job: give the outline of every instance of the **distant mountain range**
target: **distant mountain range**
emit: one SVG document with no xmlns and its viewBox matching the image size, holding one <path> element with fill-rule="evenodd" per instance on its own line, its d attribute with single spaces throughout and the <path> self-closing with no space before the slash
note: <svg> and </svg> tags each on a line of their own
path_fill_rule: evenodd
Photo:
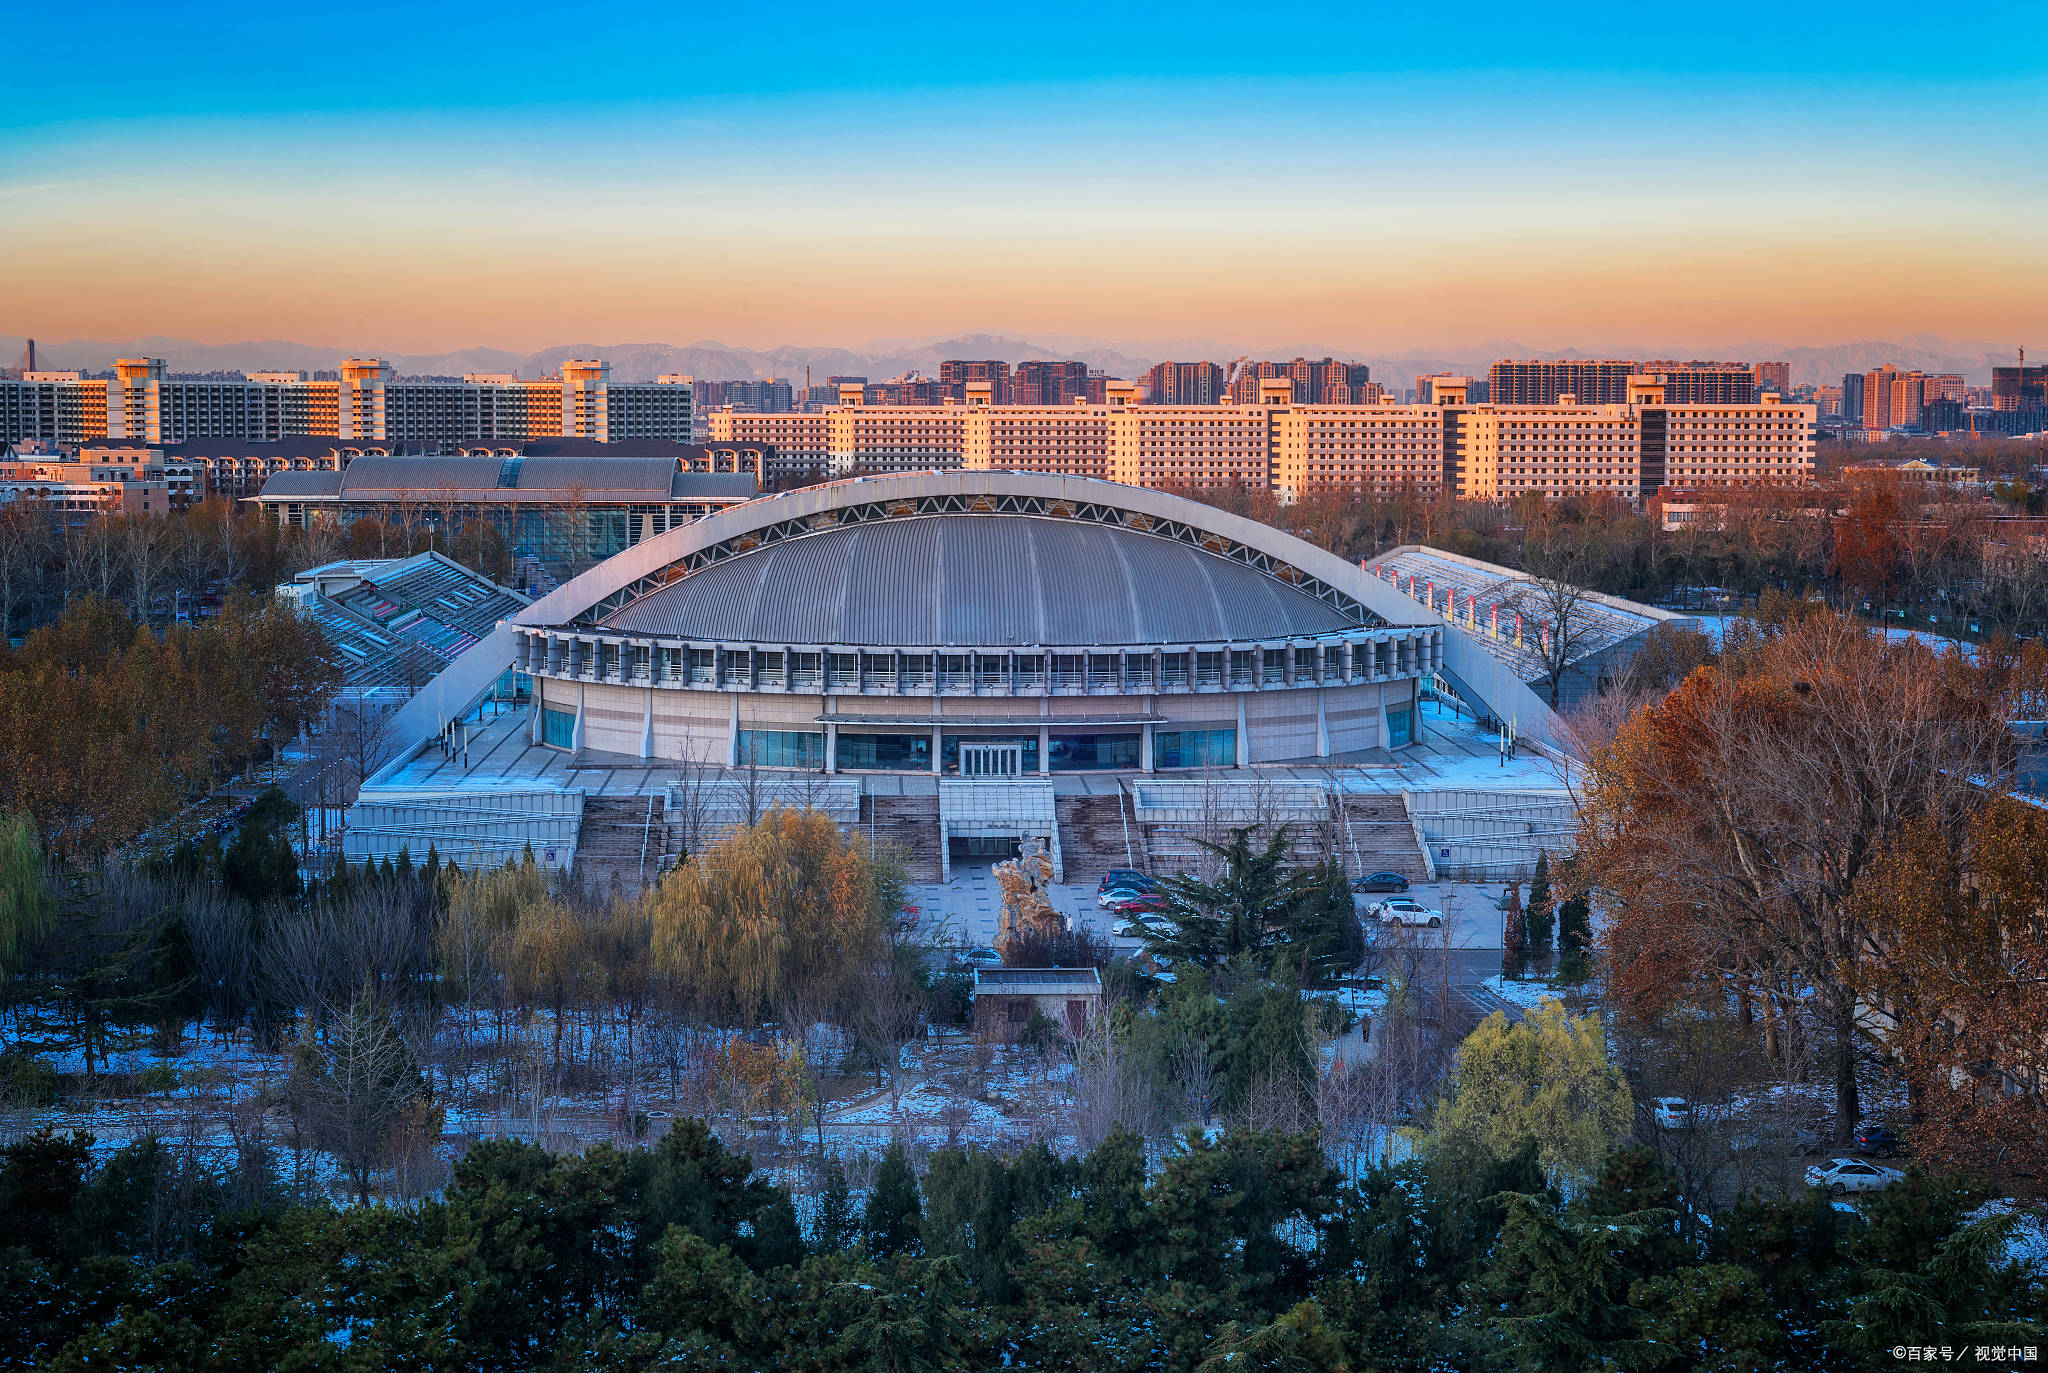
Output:
<svg viewBox="0 0 2048 1373">
<path fill-rule="evenodd" d="M 801 386 L 807 368 L 816 384 L 831 375 L 857 375 L 880 381 L 912 371 L 935 377 L 944 358 L 1076 360 L 1116 378 L 1136 378 L 1158 360 L 1206 357 L 1227 365 L 1235 357 L 1274 358 L 1334 356 L 1371 365 L 1373 378 L 1393 388 L 1411 385 L 1416 375 L 1446 372 L 1484 376 L 1493 359 L 1607 357 L 1789 361 L 1794 383 L 1836 384 L 1845 372 L 1869 370 L 1889 362 L 1907 370 L 1962 373 L 1971 384 L 1988 385 L 1991 365 L 2015 360 L 2011 348 L 1921 336 L 1898 342 L 1869 340 L 1818 347 L 1788 347 L 1756 343 L 1710 349 L 1671 347 L 1544 350 L 1505 339 L 1452 349 L 1387 354 L 1321 345 L 1254 349 L 1214 343 L 1112 344 L 1059 336 L 1054 345 L 976 333 L 919 344 L 890 341 L 867 349 L 785 346 L 763 351 L 704 341 L 682 346 L 657 343 L 576 343 L 525 353 L 482 347 L 437 354 L 402 354 L 369 348 L 343 349 L 278 340 L 215 344 L 159 336 L 116 341 L 37 341 L 39 367 L 106 369 L 117 356 L 162 356 L 174 373 L 258 370 L 329 370 L 351 355 L 383 356 L 400 375 L 453 375 L 478 372 L 540 376 L 556 371 L 565 358 L 607 358 L 617 381 L 641 381 L 679 372 L 707 380 L 745 380 L 781 377 Z M 24 339 L 0 334 L 0 365 L 19 365 Z"/>
</svg>

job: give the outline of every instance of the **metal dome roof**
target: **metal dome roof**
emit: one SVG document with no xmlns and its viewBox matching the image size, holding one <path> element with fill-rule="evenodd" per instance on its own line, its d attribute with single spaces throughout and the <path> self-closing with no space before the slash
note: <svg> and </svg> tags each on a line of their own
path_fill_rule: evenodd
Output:
<svg viewBox="0 0 2048 1373">
<path fill-rule="evenodd" d="M 1113 526 L 1019 515 L 938 515 L 841 527 L 765 546 L 698 571 L 611 614 L 604 625 L 628 633 L 764 643 L 982 647 L 1250 642 L 1334 632 L 1359 626 L 1334 608 L 1253 568 L 1191 546 Z"/>
</svg>

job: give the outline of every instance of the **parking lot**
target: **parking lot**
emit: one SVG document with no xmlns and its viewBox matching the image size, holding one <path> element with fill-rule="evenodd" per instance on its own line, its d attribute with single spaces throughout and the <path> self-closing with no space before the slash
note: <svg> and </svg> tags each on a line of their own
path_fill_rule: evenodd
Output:
<svg viewBox="0 0 2048 1373">
<path fill-rule="evenodd" d="M 928 931 L 944 930 L 944 943 L 969 946 L 986 945 L 994 941 L 1000 920 L 1001 897 L 991 864 L 956 864 L 950 883 L 912 883 L 910 901 L 919 908 L 922 926 Z M 1502 890 L 1498 884 L 1440 882 L 1415 884 L 1407 895 L 1444 914 L 1452 948 L 1496 951 L 1502 946 L 1502 913 L 1495 904 Z M 1052 903 L 1080 927 L 1105 938 L 1120 953 L 1138 948 L 1139 940 L 1113 935 L 1114 916 L 1098 907 L 1096 882 L 1056 884 L 1051 890 Z M 1383 899 L 1382 894 L 1365 894 L 1367 904 Z M 1414 933 L 1437 939 L 1435 931 L 1419 930 Z"/>
</svg>

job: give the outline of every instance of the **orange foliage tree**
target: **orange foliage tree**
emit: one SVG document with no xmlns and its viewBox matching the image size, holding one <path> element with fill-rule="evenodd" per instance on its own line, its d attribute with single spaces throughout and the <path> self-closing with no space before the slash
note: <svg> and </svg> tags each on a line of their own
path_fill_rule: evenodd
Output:
<svg viewBox="0 0 2048 1373">
<path fill-rule="evenodd" d="M 2044 1052 L 2048 1052 L 2048 810 L 2002 797 L 1975 814 L 1958 845 L 1929 823 L 1918 824 L 1878 861 L 1858 900 L 1881 945 L 1870 979 L 1883 1033 L 1906 1074 L 1913 1105 L 1915 1146 L 1921 1154 L 1954 1166 L 1994 1173 L 2040 1175 L 2048 1166 L 2048 1100 L 2044 1100 Z"/>
<path fill-rule="evenodd" d="M 1979 670 L 1957 655 L 1938 656 L 1917 642 L 1892 643 L 1844 619 L 1804 617 L 1748 646 L 1736 662 L 1699 668 L 1661 703 L 1645 707 L 1590 756 L 1581 814 L 1580 869 L 1608 897 L 1611 915 L 1604 937 L 1616 996 L 1625 1007 L 1648 1012 L 1679 998 L 1736 999 L 1746 1012 L 1758 997 L 1770 1022 L 1807 999 L 1833 1052 L 1838 1136 L 1846 1139 L 1858 1120 L 1857 1058 L 1870 1047 L 1863 1018 L 1881 945 L 1861 889 L 1880 859 L 1921 825 L 1954 841 L 2011 768 L 2013 742 Z"/>
</svg>

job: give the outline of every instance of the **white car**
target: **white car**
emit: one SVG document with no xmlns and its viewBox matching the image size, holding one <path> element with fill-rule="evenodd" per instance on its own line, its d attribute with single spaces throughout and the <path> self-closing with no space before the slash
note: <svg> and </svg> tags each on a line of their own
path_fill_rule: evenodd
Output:
<svg viewBox="0 0 2048 1373">
<path fill-rule="evenodd" d="M 1427 907 L 1411 897 L 1397 896 L 1380 902 L 1371 909 L 1382 923 L 1440 928 L 1445 922 L 1441 911 Z"/>
<path fill-rule="evenodd" d="M 1691 1110 L 1688 1102 L 1683 1097 L 1662 1097 L 1652 1100 L 1653 1117 L 1657 1126 L 1662 1129 L 1673 1130 L 1685 1130 L 1690 1128 L 1692 1123 Z"/>
<path fill-rule="evenodd" d="M 1902 1179 L 1903 1173 L 1899 1170 L 1852 1158 L 1837 1158 L 1806 1168 L 1805 1177 L 1808 1186 L 1825 1186 L 1837 1197 L 1852 1192 L 1879 1191 Z"/>
<path fill-rule="evenodd" d="M 1148 932 L 1155 935 L 1172 935 L 1173 925 L 1162 916 L 1147 912 L 1118 918 L 1113 925 L 1113 933 L 1119 937 L 1141 938 Z"/>
</svg>

